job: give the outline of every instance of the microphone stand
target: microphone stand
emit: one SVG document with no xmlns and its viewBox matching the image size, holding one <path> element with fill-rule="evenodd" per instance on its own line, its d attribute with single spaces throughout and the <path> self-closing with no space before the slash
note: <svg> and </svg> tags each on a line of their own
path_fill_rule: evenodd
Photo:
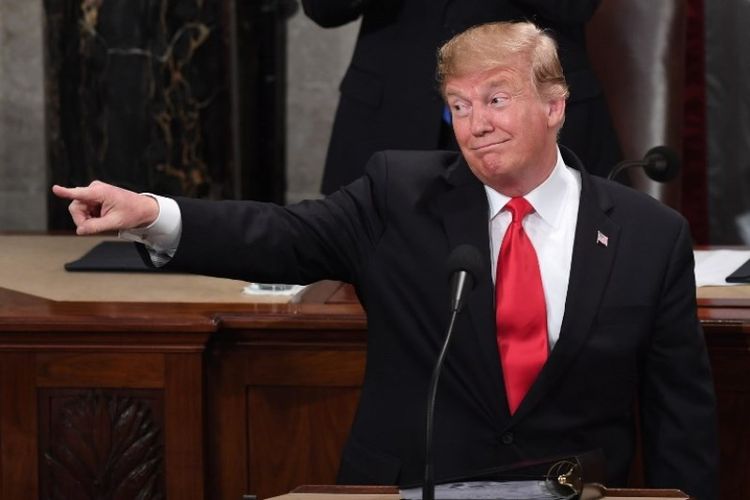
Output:
<svg viewBox="0 0 750 500">
<path fill-rule="evenodd" d="M 679 158 L 675 152 L 666 146 L 657 146 L 652 148 L 647 152 L 642 160 L 630 160 L 622 161 L 616 165 L 607 176 L 607 180 L 613 180 L 619 173 L 628 168 L 635 167 L 642 167 L 647 176 L 652 180 L 658 182 L 666 182 L 671 180 L 679 174 L 680 164 Z"/>
<path fill-rule="evenodd" d="M 466 297 L 474 287 L 475 277 L 480 275 L 482 267 L 482 259 L 477 249 L 469 245 L 460 245 L 451 252 L 448 261 L 448 267 L 452 270 L 450 288 L 450 305 L 451 315 L 444 342 L 431 376 L 428 394 L 426 414 L 425 437 L 425 476 L 422 491 L 422 500 L 434 500 L 434 481 L 432 443 L 435 403 L 439 378 L 453 332 L 456 319 Z"/>
<path fill-rule="evenodd" d="M 422 500 L 434 500 L 434 492 L 435 488 L 434 479 L 434 466 L 432 452 L 432 441 L 435 403 L 438 383 L 442 367 L 453 331 L 456 318 L 461 306 L 453 307 L 445 340 L 432 373 L 429 389 L 427 404 L 425 435 L 425 475 L 422 492 Z"/>
<path fill-rule="evenodd" d="M 613 180 L 619 173 L 628 168 L 640 166 L 644 165 L 644 160 L 626 160 L 628 161 L 623 161 L 617 164 L 610 172 L 607 176 L 607 180 Z"/>
</svg>

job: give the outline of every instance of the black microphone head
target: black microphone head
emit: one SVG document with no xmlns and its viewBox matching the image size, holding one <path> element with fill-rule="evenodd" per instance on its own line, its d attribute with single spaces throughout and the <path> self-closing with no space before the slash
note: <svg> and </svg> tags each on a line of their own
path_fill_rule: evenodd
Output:
<svg viewBox="0 0 750 500">
<path fill-rule="evenodd" d="M 459 271 L 463 271 L 469 274 L 474 282 L 481 274 L 484 266 L 480 252 L 474 246 L 467 244 L 462 244 L 453 249 L 447 260 L 447 268 L 451 277 Z"/>
<path fill-rule="evenodd" d="M 648 177 L 657 182 L 666 182 L 675 178 L 679 172 L 681 165 L 677 153 L 667 146 L 656 146 L 648 151 L 644 157 L 644 170 Z"/>
<path fill-rule="evenodd" d="M 465 299 L 473 289 L 479 276 L 483 268 L 481 255 L 475 247 L 467 244 L 463 244 L 455 248 L 448 257 L 447 264 L 450 275 L 450 310 L 457 312 L 461 309 Z"/>
</svg>

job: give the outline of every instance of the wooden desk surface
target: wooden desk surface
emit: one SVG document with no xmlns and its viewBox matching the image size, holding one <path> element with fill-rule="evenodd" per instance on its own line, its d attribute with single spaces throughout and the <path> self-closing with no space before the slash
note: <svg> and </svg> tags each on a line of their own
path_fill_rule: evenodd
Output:
<svg viewBox="0 0 750 500">
<path fill-rule="evenodd" d="M 241 292 L 247 282 L 183 274 L 68 272 L 64 270 L 64 263 L 78 258 L 98 243 L 113 238 L 39 235 L 0 235 L 0 332 L 118 332 L 147 331 L 212 333 L 220 329 L 316 331 L 322 328 L 327 331 L 350 330 L 364 331 L 365 317 L 352 289 L 336 282 L 324 281 L 308 287 L 291 300 L 272 296 L 245 295 Z M 0 344 L 10 347 L 12 338 L 7 337 Z"/>
<path fill-rule="evenodd" d="M 102 241 L 116 241 L 116 237 L 81 237 L 70 235 L 0 235 L 0 287 L 25 294 L 60 302 L 132 302 L 233 304 L 288 303 L 290 298 L 270 295 L 249 295 L 241 293 L 247 283 L 242 281 L 184 274 L 119 273 L 111 272 L 66 272 L 63 264 L 78 258 Z M 750 285 L 721 287 L 700 287 L 697 292 L 699 304 L 705 307 L 741 307 L 750 306 Z M 356 303 L 356 297 L 350 289 L 341 293 L 339 299 L 331 298 L 330 303 Z"/>
<path fill-rule="evenodd" d="M 307 288 L 290 303 L 289 299 L 270 296 L 251 296 L 241 293 L 246 282 L 191 275 L 135 273 L 71 273 L 64 270 L 63 263 L 76 259 L 101 241 L 114 238 L 40 235 L 0 235 L 0 329 L 3 323 L 23 324 L 30 330 L 35 321 L 45 328 L 59 315 L 67 317 L 66 324 L 83 328 L 88 323 L 99 328 L 105 325 L 122 329 L 150 323 L 184 328 L 187 323 L 200 324 L 203 331 L 215 327 L 218 315 L 226 328 L 248 330 L 259 326 L 281 329 L 291 325 L 297 328 L 313 330 L 322 326 L 334 329 L 364 329 L 365 318 L 352 287 L 333 282 L 322 282 Z M 750 285 L 721 287 L 702 287 L 698 289 L 699 315 L 703 323 L 717 330 L 750 333 Z"/>
<path fill-rule="evenodd" d="M 228 303 L 242 304 L 259 303 L 289 303 L 290 297 L 267 295 L 248 295 L 241 293 L 247 282 L 183 274 L 95 272 L 66 272 L 64 264 L 79 258 L 100 242 L 117 238 L 37 235 L 0 235 L 0 287 L 51 300 L 69 302 L 137 302 Z"/>
</svg>

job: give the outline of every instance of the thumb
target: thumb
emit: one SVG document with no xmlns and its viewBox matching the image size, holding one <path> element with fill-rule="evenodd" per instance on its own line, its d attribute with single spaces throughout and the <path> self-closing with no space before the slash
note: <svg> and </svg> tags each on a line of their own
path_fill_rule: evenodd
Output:
<svg viewBox="0 0 750 500">
<path fill-rule="evenodd" d="M 112 215 L 105 215 L 105 216 L 89 218 L 78 223 L 76 230 L 77 235 L 90 235 L 110 231 L 118 230 L 121 224 L 120 223 L 119 218 Z"/>
</svg>

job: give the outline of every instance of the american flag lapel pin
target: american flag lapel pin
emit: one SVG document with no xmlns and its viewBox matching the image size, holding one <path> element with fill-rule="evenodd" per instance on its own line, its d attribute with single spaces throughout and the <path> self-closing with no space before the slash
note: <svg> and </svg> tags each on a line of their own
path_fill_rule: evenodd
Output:
<svg viewBox="0 0 750 500">
<path fill-rule="evenodd" d="M 596 245 L 600 245 L 606 247 L 608 246 L 608 237 L 600 231 L 597 231 Z"/>
</svg>

